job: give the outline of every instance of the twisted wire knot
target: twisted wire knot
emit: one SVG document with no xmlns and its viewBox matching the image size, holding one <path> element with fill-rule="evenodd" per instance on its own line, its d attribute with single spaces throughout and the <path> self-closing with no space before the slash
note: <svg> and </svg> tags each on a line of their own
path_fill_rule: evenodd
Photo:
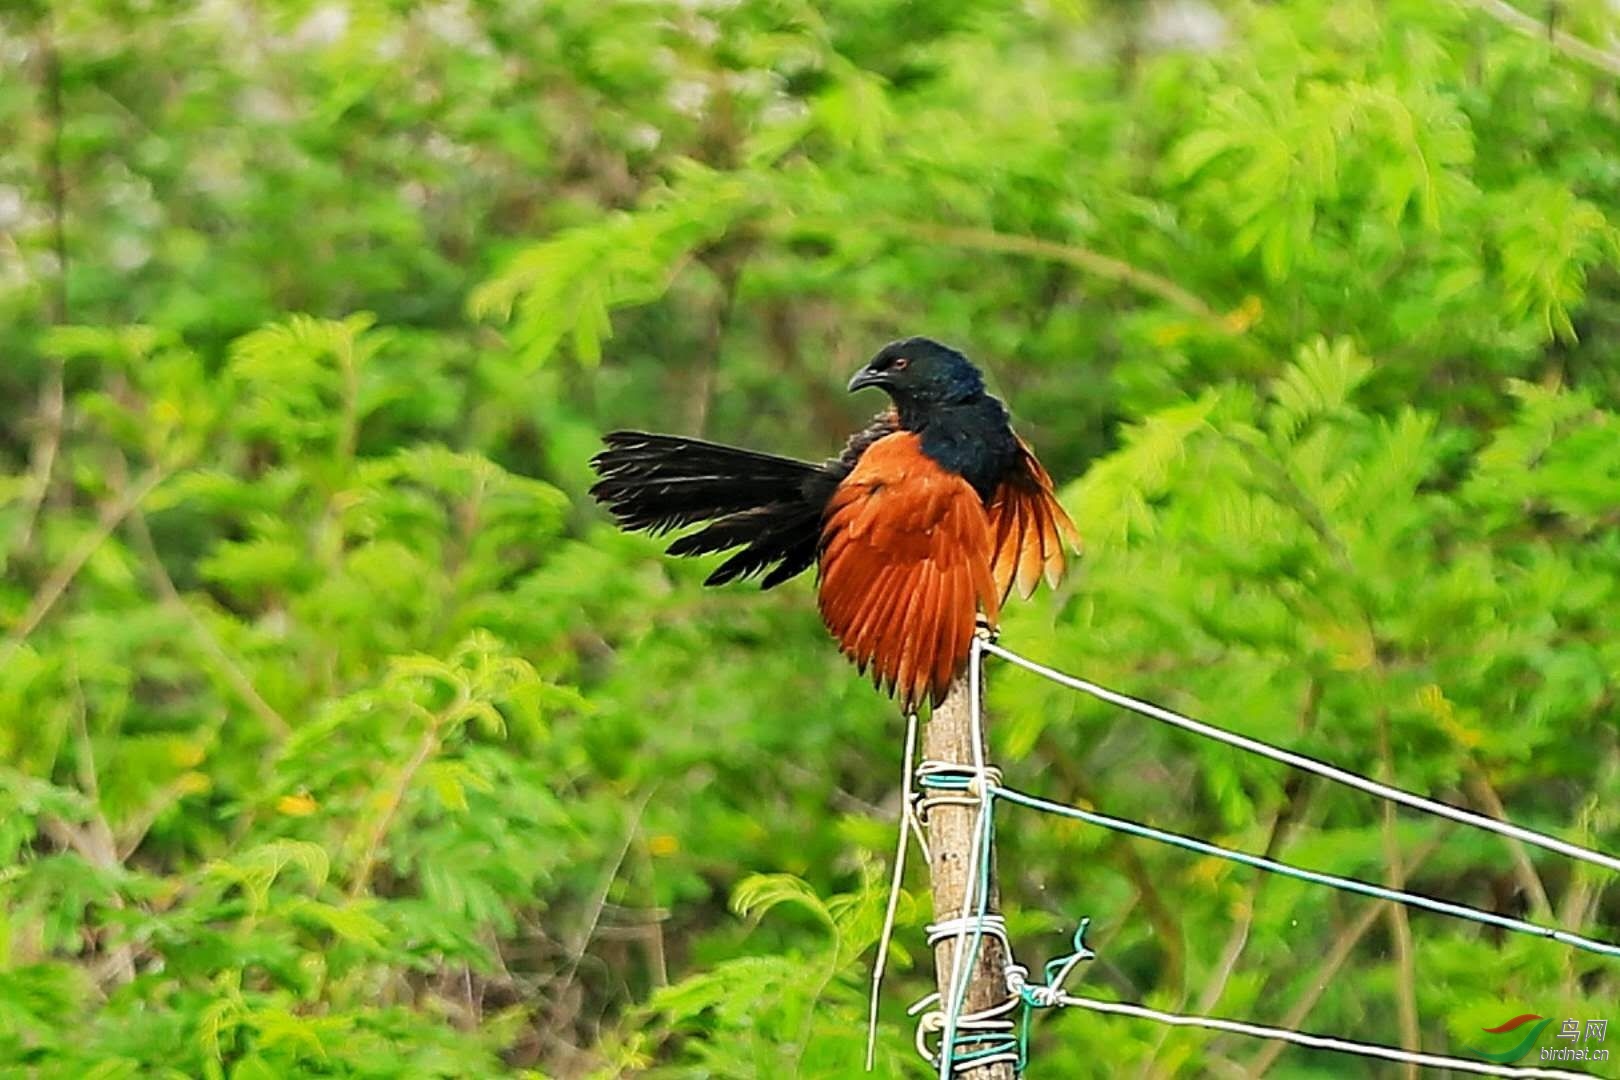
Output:
<svg viewBox="0 0 1620 1080">
<path fill-rule="evenodd" d="M 950 1046 L 950 1069 L 953 1074 L 998 1063 L 1010 1064 L 1021 1072 L 1024 1062 L 1024 1040 L 1017 1031 L 1018 1026 L 1010 1015 L 1019 1005 L 1018 997 L 1011 996 L 1001 1002 L 983 1010 L 960 1014 L 956 1019 L 954 1036 Z M 939 1047 L 929 1047 L 929 1036 L 943 1032 L 946 1025 L 946 1011 L 936 1007 L 940 1002 L 939 992 L 933 992 L 913 1004 L 907 1014 L 918 1018 L 915 1036 L 915 1046 L 920 1056 L 937 1070 L 942 1066 L 942 1056 L 946 1049 L 942 1038 Z"/>
<path fill-rule="evenodd" d="M 970 765 L 930 759 L 919 762 L 916 772 L 915 814 L 920 824 L 927 824 L 928 812 L 935 806 L 948 805 L 975 807 L 982 805 L 986 792 L 993 792 L 1001 786 L 1003 774 L 997 766 L 987 765 L 981 770 Z"/>
</svg>

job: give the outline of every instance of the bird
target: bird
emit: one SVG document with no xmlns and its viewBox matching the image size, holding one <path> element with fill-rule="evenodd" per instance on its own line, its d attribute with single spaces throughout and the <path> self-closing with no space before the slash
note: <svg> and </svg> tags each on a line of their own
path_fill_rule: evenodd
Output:
<svg viewBox="0 0 1620 1080">
<path fill-rule="evenodd" d="M 684 436 L 625 430 L 610 432 L 590 464 L 599 478 L 590 491 L 623 530 L 657 535 L 702 525 L 671 543 L 666 552 L 679 558 L 730 552 L 704 583 L 713 587 L 760 575 L 767 590 L 816 566 L 818 612 L 842 652 L 910 715 L 925 701 L 936 709 L 967 664 L 974 633 L 998 627 L 1001 607 L 1015 587 L 1026 600 L 1042 578 L 1055 588 L 1080 545 L 1080 533 L 1054 494 L 1052 479 L 1024 440 L 1013 431 L 1005 404 L 987 392 L 982 372 L 961 352 L 928 337 L 910 337 L 886 344 L 848 381 L 849 392 L 880 387 L 891 404 L 849 440 L 839 456 L 815 463 Z"/>
</svg>

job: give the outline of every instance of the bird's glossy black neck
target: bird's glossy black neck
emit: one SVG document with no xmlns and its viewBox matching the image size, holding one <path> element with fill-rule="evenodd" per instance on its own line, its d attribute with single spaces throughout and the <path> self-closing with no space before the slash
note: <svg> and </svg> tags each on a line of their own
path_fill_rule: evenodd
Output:
<svg viewBox="0 0 1620 1080">
<path fill-rule="evenodd" d="M 934 403 L 923 405 L 896 401 L 901 428 L 919 434 L 922 452 L 941 467 L 966 479 L 984 501 L 988 502 L 1006 471 L 1015 462 L 1018 451 L 1017 443 L 1009 425 L 1006 409 L 996 397 L 981 393 L 958 401 L 944 404 Z"/>
</svg>

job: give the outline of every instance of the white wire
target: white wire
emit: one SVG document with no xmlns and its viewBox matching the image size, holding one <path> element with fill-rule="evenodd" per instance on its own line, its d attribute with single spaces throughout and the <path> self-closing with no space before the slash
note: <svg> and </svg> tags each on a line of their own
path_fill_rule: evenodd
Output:
<svg viewBox="0 0 1620 1080">
<path fill-rule="evenodd" d="M 893 932 L 906 858 L 908 833 L 913 821 L 914 810 L 912 803 L 913 763 L 918 722 L 916 712 L 908 712 L 902 779 L 902 808 L 898 840 L 884 922 L 880 935 L 878 953 L 875 961 L 870 994 L 865 1070 L 871 1073 L 875 1063 L 875 1049 L 880 991 Z M 924 859 L 929 858 L 924 847 Z"/>
<path fill-rule="evenodd" d="M 1496 1065 L 1491 1063 L 1404 1050 L 1386 1046 L 1332 1038 L 1292 1030 L 1195 1015 L 1168 1013 L 1133 1004 L 1103 1001 L 1064 993 L 1059 999 L 1059 1004 L 1087 1009 L 1095 1012 L 1127 1016 L 1179 1027 L 1194 1027 L 1286 1042 L 1296 1045 L 1428 1067 L 1499 1077 L 1554 1078 L 1561 1080 L 1592 1080 L 1593 1074 L 1550 1069 Z"/>
<path fill-rule="evenodd" d="M 1220 742 L 1311 772 L 1352 788 L 1465 824 L 1521 841 L 1620 873 L 1620 858 L 1552 837 L 1518 825 L 1446 804 L 1374 781 L 1359 774 L 1238 734 L 1227 731 L 1037 663 L 992 642 L 982 642 L 983 649 L 1043 677 L 1096 698 Z"/>
<path fill-rule="evenodd" d="M 970 644 L 969 669 L 970 711 L 970 736 L 975 778 L 979 791 L 979 809 L 973 832 L 973 856 L 969 862 L 961 920 L 952 959 L 952 971 L 943 1026 L 938 1080 L 949 1080 L 954 1054 L 954 1044 L 965 994 L 964 982 L 971 975 L 966 962 L 969 928 L 973 923 L 977 887 L 989 887 L 978 883 L 981 846 L 984 840 L 983 830 L 990 827 L 992 791 L 986 777 L 981 712 L 981 686 L 982 652 L 987 643 L 982 635 L 975 633 Z"/>
<path fill-rule="evenodd" d="M 979 1012 L 961 1014 L 957 1022 L 959 1029 L 982 1035 L 1000 1035 L 1010 1039 L 1017 1025 L 1007 1017 L 1021 1005 L 1019 998 L 1009 997 L 997 1004 Z M 918 1022 L 914 1036 L 914 1045 L 919 1055 L 932 1066 L 936 1063 L 936 1055 L 927 1046 L 927 1035 L 943 1031 L 945 1013 L 928 1007 L 939 1002 L 940 995 L 936 990 L 908 1008 L 908 1015 L 917 1016 Z M 979 1070 L 997 1064 L 1009 1064 L 1017 1067 L 1021 1054 L 1015 1046 L 966 1060 L 951 1058 L 949 1068 L 959 1073 Z M 937 1060 L 942 1064 L 947 1060 L 946 1045 L 942 1040 Z"/>
</svg>

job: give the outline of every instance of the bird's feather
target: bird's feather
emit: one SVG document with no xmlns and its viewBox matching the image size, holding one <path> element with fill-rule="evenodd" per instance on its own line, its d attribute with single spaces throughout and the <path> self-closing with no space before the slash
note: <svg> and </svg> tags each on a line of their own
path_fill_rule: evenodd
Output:
<svg viewBox="0 0 1620 1080">
<path fill-rule="evenodd" d="M 705 582 L 714 586 L 764 573 L 762 587 L 769 589 L 809 568 L 816 561 L 826 503 L 868 445 L 896 429 L 893 414 L 879 414 L 868 427 L 851 438 L 840 457 L 816 464 L 693 438 L 622 430 L 604 436 L 607 447 L 590 462 L 600 478 L 590 493 L 608 509 L 622 529 L 657 534 L 704 522 L 706 527 L 675 540 L 668 549 L 672 555 L 691 556 L 733 551 Z"/>
<path fill-rule="evenodd" d="M 980 608 L 994 621 L 999 613 L 999 597 L 991 571 L 991 530 L 981 499 L 963 478 L 946 470 L 922 452 L 916 434 L 899 431 L 871 444 L 836 490 L 827 507 L 821 542 L 819 603 L 823 618 L 845 653 L 881 687 L 890 688 L 910 710 L 927 698 L 938 704 L 965 661 Z"/>
<path fill-rule="evenodd" d="M 1002 479 L 987 509 L 993 541 L 992 568 L 998 600 L 1005 601 L 1015 584 L 1021 597 L 1028 599 L 1043 575 L 1050 586 L 1056 587 L 1066 568 L 1065 545 L 1078 554 L 1081 541 L 1076 527 L 1053 493 L 1052 479 L 1020 438 L 1020 462 Z"/>
</svg>

